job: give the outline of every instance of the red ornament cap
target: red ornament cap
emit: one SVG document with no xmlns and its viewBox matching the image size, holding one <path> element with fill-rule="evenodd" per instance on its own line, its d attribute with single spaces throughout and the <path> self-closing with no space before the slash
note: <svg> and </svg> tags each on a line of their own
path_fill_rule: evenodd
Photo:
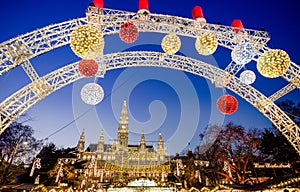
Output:
<svg viewBox="0 0 300 192">
<path fill-rule="evenodd" d="M 149 5 L 148 0 L 139 0 L 139 7 L 138 7 L 140 12 L 140 10 L 148 10 L 149 12 Z"/>
<path fill-rule="evenodd" d="M 224 114 L 232 114 L 236 111 L 238 107 L 238 103 L 237 99 L 233 96 L 229 95 L 224 95 L 220 97 L 217 102 L 217 106 L 220 112 Z"/>
<path fill-rule="evenodd" d="M 144 9 L 149 10 L 149 5 L 148 0 L 139 0 L 139 10 Z"/>
<path fill-rule="evenodd" d="M 81 60 L 78 64 L 78 69 L 81 75 L 87 77 L 91 77 L 95 75 L 98 71 L 98 65 L 96 61 L 94 60 Z"/>
<path fill-rule="evenodd" d="M 195 6 L 192 10 L 192 15 L 193 19 L 198 21 L 203 22 L 205 23 L 206 21 L 203 15 L 202 8 L 199 6 Z"/>
<path fill-rule="evenodd" d="M 238 33 L 238 32 L 242 32 L 243 30 L 242 29 L 244 28 L 241 20 L 237 19 L 235 20 L 231 23 L 232 28 L 233 27 L 235 28 L 233 30 Z"/>
<path fill-rule="evenodd" d="M 104 7 L 104 3 L 103 0 L 94 0 L 93 2 L 96 7 L 103 8 Z"/>
<path fill-rule="evenodd" d="M 195 6 L 192 10 L 192 15 L 193 19 L 196 19 L 200 17 L 203 18 L 204 16 L 203 15 L 202 8 L 199 6 Z"/>
</svg>

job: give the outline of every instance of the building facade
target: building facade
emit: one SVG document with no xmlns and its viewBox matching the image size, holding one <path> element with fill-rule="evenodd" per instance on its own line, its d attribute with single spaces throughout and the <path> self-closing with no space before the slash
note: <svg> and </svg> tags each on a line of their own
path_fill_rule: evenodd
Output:
<svg viewBox="0 0 300 192">
<path fill-rule="evenodd" d="M 87 160 L 88 164 L 87 166 L 90 170 L 85 170 L 85 174 L 96 177 L 100 177 L 101 182 L 109 180 L 109 178 L 115 178 L 121 175 L 128 177 L 135 177 L 133 178 L 144 176 L 151 178 L 159 178 L 164 179 L 170 171 L 170 166 L 166 164 L 167 158 L 165 152 L 164 142 L 161 133 L 158 135 L 157 146 L 156 150 L 153 145 L 147 145 L 144 133 L 142 135 L 138 145 L 129 144 L 128 139 L 129 134 L 128 115 L 126 100 L 124 100 L 119 121 L 117 138 L 115 143 L 111 144 L 106 144 L 104 141 L 104 132 L 102 131 L 97 144 L 90 144 L 86 151 L 85 146 L 85 132 L 83 131 L 78 142 L 77 148 L 79 160 Z"/>
</svg>

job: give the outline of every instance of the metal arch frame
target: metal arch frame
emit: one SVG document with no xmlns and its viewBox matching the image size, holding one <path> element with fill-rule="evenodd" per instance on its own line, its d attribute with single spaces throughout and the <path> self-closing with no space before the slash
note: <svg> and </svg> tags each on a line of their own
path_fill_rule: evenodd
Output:
<svg viewBox="0 0 300 192">
<path fill-rule="evenodd" d="M 156 14 L 142 15 L 137 13 L 110 9 L 102 9 L 95 7 L 88 7 L 86 13 L 86 17 L 75 19 L 52 25 L 30 32 L 13 39 L 7 41 L 0 44 L 0 75 L 21 64 L 32 81 L 39 77 L 28 60 L 48 51 L 65 45 L 69 43 L 71 33 L 77 26 L 89 24 L 94 26 L 101 30 L 104 36 L 119 33 L 120 25 L 125 22 L 129 21 L 137 25 L 140 32 L 148 32 L 169 33 L 174 32 L 179 35 L 195 38 L 197 36 L 207 32 L 215 34 L 218 40 L 219 45 L 232 50 L 237 43 L 246 39 L 254 46 L 256 53 L 256 57 L 252 59 L 256 61 L 261 54 L 269 49 L 266 44 L 270 38 L 267 32 L 255 30 L 245 29 L 240 33 L 236 33 L 231 26 L 218 25 L 214 24 L 202 23 L 191 19 L 168 15 Z M 284 87 L 270 97 L 274 101 L 296 88 L 300 89 L 300 67 L 294 63 L 292 61 L 289 69 L 282 77 L 290 83 L 288 88 Z M 243 66 L 235 64 L 232 62 L 224 69 L 232 74 L 236 74 Z"/>
<path fill-rule="evenodd" d="M 60 47 L 69 43 L 71 33 L 77 26 L 89 24 L 94 26 L 101 30 L 104 36 L 118 33 L 121 24 L 129 21 L 137 25 L 140 32 L 148 32 L 169 33 L 173 32 L 179 35 L 195 38 L 197 36 L 208 32 L 216 35 L 219 45 L 232 50 L 237 43 L 246 39 L 254 46 L 256 53 L 256 58 L 252 59 L 256 61 L 258 56 L 269 49 L 266 44 L 270 38 L 267 32 L 263 31 L 246 29 L 239 33 L 235 32 L 231 26 L 218 25 L 214 24 L 202 23 L 191 19 L 174 16 L 158 14 L 141 15 L 137 13 L 110 9 L 103 9 L 89 6 L 86 12 L 86 18 L 79 18 L 57 24 L 47 26 L 42 28 L 9 40 L 0 44 L 0 75 L 30 59 L 53 49 Z M 300 67 L 291 61 L 291 65 L 286 73 L 282 77 L 300 89 Z M 238 72 L 243 66 L 231 65 L 227 65 L 227 71 L 234 73 Z M 34 73 L 28 75 L 34 77 Z"/>
<path fill-rule="evenodd" d="M 222 87 L 227 88 L 234 92 L 254 106 L 274 124 L 288 140 L 300 155 L 300 129 L 284 112 L 269 99 L 257 90 L 251 86 L 241 83 L 238 78 L 225 71 L 214 66 L 198 60 L 187 57 L 176 55 L 168 55 L 164 53 L 154 52 L 139 51 L 137 52 L 121 52 L 104 55 L 102 61 L 105 65 L 107 70 L 129 67 L 147 66 L 162 67 L 188 72 L 205 78 Z M 0 104 L 1 122 L 2 127 L 0 133 L 1 133 L 16 119 L 32 106 L 50 94 L 69 84 L 82 78 L 77 69 L 77 63 L 73 63 L 54 71 L 35 81 L 29 84 L 12 95 Z M 104 74 L 105 69 L 102 71 Z"/>
<path fill-rule="evenodd" d="M 209 32 L 215 34 L 218 40 L 219 45 L 232 50 L 237 43 L 246 39 L 254 46 L 256 54 L 254 61 L 263 53 L 269 49 L 266 44 L 270 39 L 267 32 L 254 30 L 244 29 L 241 32 L 237 33 L 229 26 L 201 23 L 191 19 L 159 14 L 150 14 L 146 15 L 124 11 L 108 9 L 101 9 L 94 7 L 88 7 L 86 14 L 86 18 L 80 18 L 48 26 L 43 28 L 23 35 L 0 44 L 0 75 L 19 65 L 21 65 L 32 81 L 32 83 L 12 95 L 0 104 L 0 134 L 15 120 L 28 109 L 40 100 L 60 88 L 81 78 L 73 64 L 52 72 L 43 77 L 39 77 L 29 60 L 34 57 L 56 48 L 69 44 L 70 36 L 75 27 L 87 24 L 95 26 L 102 31 L 103 35 L 111 35 L 119 32 L 120 25 L 128 21 L 133 23 L 138 26 L 140 32 L 177 33 L 175 34 L 194 38 L 201 34 Z M 120 53 L 105 55 L 106 59 L 112 56 L 111 61 L 117 62 L 114 64 L 105 60 L 108 65 L 107 70 L 123 67 L 138 66 L 160 66 L 189 72 L 209 79 L 216 84 L 217 87 L 224 87 L 230 89 L 235 92 L 258 109 L 262 113 L 271 120 L 274 124 L 287 138 L 300 154 L 299 128 L 290 118 L 272 102 L 296 88 L 300 89 L 300 67 L 292 62 L 287 72 L 282 77 L 290 83 L 268 98 L 252 87 L 244 85 L 234 76 L 242 67 L 231 62 L 224 71 L 207 64 L 206 69 L 196 65 L 203 62 L 175 55 L 171 56 L 160 53 L 154 55 L 150 52 L 137 52 L 126 54 L 139 57 L 137 58 L 130 58 Z M 98 76 L 104 75 L 105 71 L 101 71 Z M 151 60 L 158 65 L 155 65 L 147 60 Z M 125 64 L 117 61 L 119 60 L 125 62 Z M 144 57 L 144 60 L 137 60 Z"/>
</svg>

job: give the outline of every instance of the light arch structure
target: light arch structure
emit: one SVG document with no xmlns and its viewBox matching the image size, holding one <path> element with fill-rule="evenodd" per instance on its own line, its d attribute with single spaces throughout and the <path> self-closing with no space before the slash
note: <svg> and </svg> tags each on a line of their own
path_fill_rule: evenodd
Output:
<svg viewBox="0 0 300 192">
<path fill-rule="evenodd" d="M 270 39 L 267 32 L 254 30 L 244 29 L 242 33 L 237 33 L 229 26 L 218 25 L 205 23 L 200 23 L 194 20 L 173 16 L 156 14 L 142 15 L 130 12 L 92 7 L 88 7 L 86 17 L 72 20 L 57 24 L 48 26 L 7 41 L 0 45 L 0 75 L 19 65 L 21 65 L 28 75 L 32 82 L 3 101 L 0 105 L 0 134 L 14 121 L 22 114 L 36 103 L 50 94 L 69 84 L 83 77 L 78 73 L 76 63 L 71 64 L 48 74 L 43 77 L 39 76 L 31 64 L 30 59 L 56 48 L 69 44 L 70 36 L 75 27 L 88 24 L 92 25 L 101 30 L 104 36 L 116 34 L 119 32 L 120 25 L 125 22 L 129 21 L 137 25 L 140 32 L 175 33 L 179 35 L 194 38 L 204 33 L 212 33 L 216 35 L 219 45 L 232 50 L 237 43 L 245 39 L 249 40 L 255 48 L 256 56 L 252 60 L 256 60 L 260 55 L 269 49 L 266 44 Z M 274 104 L 274 101 L 294 89 L 300 88 L 300 70 L 298 65 L 292 62 L 287 72 L 282 77 L 290 83 L 269 97 L 266 96 L 251 86 L 241 83 L 235 74 L 243 67 L 232 62 L 223 70 L 214 66 L 195 59 L 177 55 L 168 55 L 163 53 L 139 51 L 140 52 L 124 52 L 108 54 L 104 55 L 101 61 L 105 65 L 102 71 L 98 72 L 98 76 L 103 76 L 106 70 L 110 70 L 127 67 L 146 66 L 163 67 L 188 72 L 205 78 L 215 83 L 217 87 L 224 87 L 234 92 L 254 106 L 274 124 L 288 140 L 300 155 L 300 145 L 299 128 L 279 107 Z"/>
</svg>

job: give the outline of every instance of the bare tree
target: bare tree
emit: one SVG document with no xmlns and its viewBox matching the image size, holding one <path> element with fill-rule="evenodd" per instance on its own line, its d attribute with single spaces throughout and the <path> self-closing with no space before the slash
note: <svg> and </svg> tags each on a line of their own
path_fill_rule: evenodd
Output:
<svg viewBox="0 0 300 192">
<path fill-rule="evenodd" d="M 35 155 L 38 149 L 40 149 L 42 142 L 33 137 L 34 130 L 28 125 L 23 125 L 22 123 L 14 122 L 0 135 L 0 184 L 6 184 L 14 182 L 16 174 L 20 168 L 27 163 L 29 163 Z"/>
<path fill-rule="evenodd" d="M 210 179 L 212 183 L 217 184 L 221 178 L 226 178 L 227 182 L 238 184 L 245 184 L 250 178 L 248 173 L 251 168 L 252 159 L 258 155 L 258 147 L 260 143 L 260 134 L 258 130 L 254 129 L 250 130 L 245 130 L 244 126 L 236 125 L 232 124 L 234 123 L 229 123 L 223 127 L 218 136 L 215 142 L 204 154 L 200 154 L 200 157 L 210 161 L 210 169 L 207 173 L 207 175 Z"/>
</svg>

